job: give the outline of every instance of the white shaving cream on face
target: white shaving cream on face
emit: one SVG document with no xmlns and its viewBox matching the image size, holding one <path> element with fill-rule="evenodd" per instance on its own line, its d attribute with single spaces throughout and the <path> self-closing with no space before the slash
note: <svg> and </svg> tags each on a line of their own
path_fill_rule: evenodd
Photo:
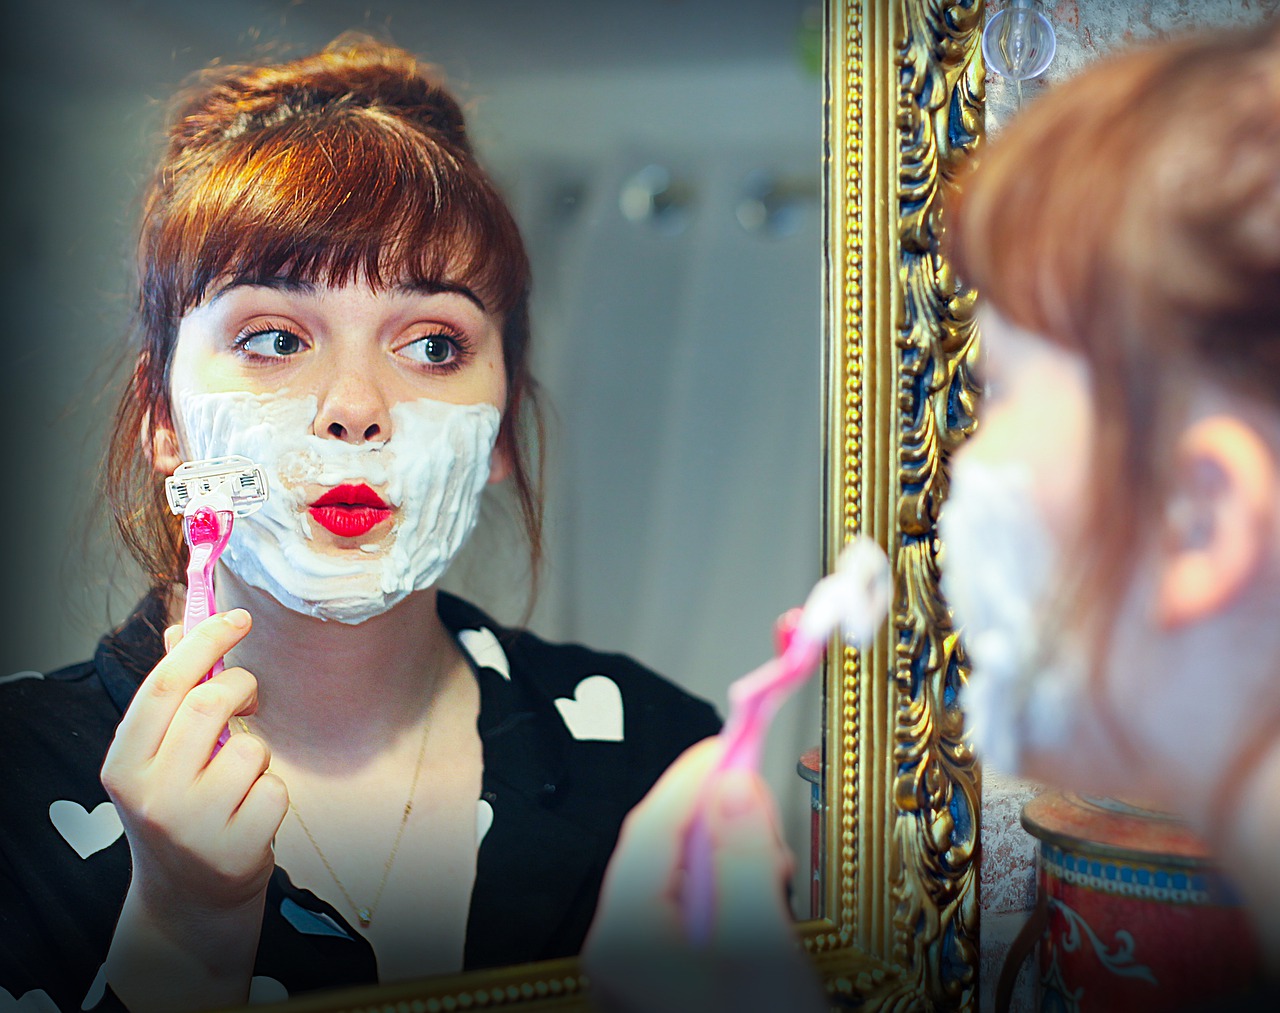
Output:
<svg viewBox="0 0 1280 1013">
<path fill-rule="evenodd" d="M 221 561 L 244 582 L 264 590 L 290 609 L 322 619 L 357 624 L 388 610 L 412 592 L 430 587 L 441 578 L 476 524 L 500 421 L 499 409 L 489 404 L 456 405 L 428 399 L 403 402 L 390 408 L 392 437 L 384 441 L 352 444 L 311 433 L 318 409 L 317 398 L 270 394 L 185 392 L 178 397 L 182 445 L 190 461 L 239 454 L 264 467 L 271 495 L 260 511 L 237 520 Z M 391 519 L 364 536 L 362 545 L 337 545 L 309 514 L 309 505 L 327 489 L 345 483 L 369 485 L 393 508 Z"/>
<path fill-rule="evenodd" d="M 1082 650 L 1053 636 L 1049 614 L 1062 570 L 1060 549 L 1039 515 L 1032 492 L 1032 475 L 1024 465 L 996 465 L 961 457 L 954 468 L 950 493 L 938 523 L 943 545 L 941 588 L 953 609 L 972 668 L 961 699 L 977 751 L 993 767 L 1010 774 L 1022 773 L 1027 750 L 1053 752 L 1069 744 L 1083 709 L 1086 666 Z"/>
</svg>

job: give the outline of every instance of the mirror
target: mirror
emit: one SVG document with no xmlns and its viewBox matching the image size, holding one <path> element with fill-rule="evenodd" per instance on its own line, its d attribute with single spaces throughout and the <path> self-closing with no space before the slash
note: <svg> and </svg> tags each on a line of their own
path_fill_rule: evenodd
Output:
<svg viewBox="0 0 1280 1013">
<path fill-rule="evenodd" d="M 806 0 L 659 4 L 481 1 L 469 4 L 259 0 L 222 4 L 79 1 L 28 14 L 5 38 L 10 129 L 5 214 L 10 241 L 4 281 L 12 352 L 3 401 L 9 432 L 33 433 L 9 462 L 45 490 L 50 509 L 20 518 L 25 535 L 12 557 L 13 616 L 5 670 L 51 668 L 86 656 L 99 632 L 133 604 L 128 573 L 115 575 L 100 541 L 80 552 L 89 476 L 98 451 L 93 431 L 112 406 L 94 402 L 103 357 L 125 328 L 129 236 L 162 102 L 186 73 L 213 59 L 316 48 L 344 29 L 366 26 L 441 64 L 468 102 L 478 149 L 514 201 L 535 258 L 537 333 L 576 336 L 581 343 L 538 362 L 558 415 L 552 436 L 548 578 L 531 624 L 542 633 L 629 652 L 723 706 L 725 685 L 770 655 L 774 617 L 799 601 L 848 535 L 866 531 L 892 551 L 898 591 L 890 632 L 864 654 L 832 654 L 823 680 L 789 705 L 771 739 L 770 771 L 800 868 L 793 890 L 803 938 L 836 996 L 870 1005 L 964 1002 L 974 994 L 977 961 L 976 771 L 959 738 L 954 640 L 936 603 L 933 526 L 953 429 L 947 406 L 971 310 L 934 254 L 939 188 L 979 140 L 982 97 L 978 0 L 829 1 L 816 16 Z M 572 959 L 300 999 L 293 1009 L 441 1009 L 580 1002 L 586 984 Z M 821 746 L 817 893 L 808 889 L 809 787 L 795 772 L 800 750 Z M 524 601 L 501 599 L 478 601 L 515 620 Z M 696 101 L 718 95 L 734 103 L 726 113 Z M 604 418 L 610 425 L 605 442 L 585 442 Z M 690 292 L 711 289 L 720 301 L 694 304 Z M 724 77 L 711 74 L 712 52 L 723 52 Z M 684 150 L 689 139 L 714 141 L 700 153 Z M 668 483 L 675 469 L 700 484 Z"/>
</svg>

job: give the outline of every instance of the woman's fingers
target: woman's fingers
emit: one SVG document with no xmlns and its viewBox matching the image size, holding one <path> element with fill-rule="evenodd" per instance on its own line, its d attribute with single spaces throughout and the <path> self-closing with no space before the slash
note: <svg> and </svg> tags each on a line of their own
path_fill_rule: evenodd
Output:
<svg viewBox="0 0 1280 1013">
<path fill-rule="evenodd" d="M 785 839 L 776 801 L 767 784 L 757 772 L 743 769 L 732 769 L 719 773 L 709 784 L 705 804 L 715 848 L 741 848 L 748 840 L 762 852 L 766 850 L 776 857 L 780 875 L 784 880 L 790 876 L 795 860 Z"/>
<path fill-rule="evenodd" d="M 716 880 L 715 943 L 728 950 L 743 954 L 791 943 L 790 915 L 785 903 L 785 889 L 791 863 L 787 850 L 779 838 L 776 806 L 763 781 L 747 771 L 729 770 L 719 776 L 709 792 L 708 813 L 714 847 L 714 872 Z"/>
<path fill-rule="evenodd" d="M 170 722 L 169 728 L 155 755 L 156 765 L 164 777 L 185 784 L 196 778 L 209 762 L 218 741 L 233 715 L 253 710 L 256 705 L 257 681 L 247 670 L 238 667 L 228 669 L 189 690 Z"/>
<path fill-rule="evenodd" d="M 657 1009 L 680 1011 L 715 1009 L 823 1009 L 822 995 L 808 963 L 797 948 L 784 892 L 790 861 L 781 837 L 775 803 L 764 782 L 750 770 L 716 770 L 725 748 L 718 738 L 695 745 L 678 759 L 627 818 L 606 875 L 597 913 L 582 953 L 595 998 L 607 1009 Z M 693 948 L 681 932 L 683 871 L 680 864 L 689 827 L 696 817 L 707 821 L 716 894 L 713 931 L 705 949 Z"/>
<path fill-rule="evenodd" d="M 207 618 L 178 641 L 141 684 L 117 731 L 107 757 L 106 767 L 131 767 L 146 762 L 156 755 L 173 719 L 189 693 L 218 661 L 248 633 L 251 623 L 248 613 L 241 608 Z"/>
<path fill-rule="evenodd" d="M 198 776 L 195 789 L 199 792 L 202 804 L 224 814 L 228 823 L 232 820 L 256 781 L 268 770 L 271 754 L 265 741 L 252 733 L 234 733 Z"/>
<path fill-rule="evenodd" d="M 231 820 L 230 829 L 244 840 L 261 840 L 269 848 L 288 811 L 289 800 L 287 788 L 283 780 L 271 771 L 264 771 L 253 783 Z"/>
<path fill-rule="evenodd" d="M 627 818 L 622 833 L 633 839 L 638 850 L 667 853 L 675 851 L 676 840 L 671 831 L 678 827 L 686 827 L 698 809 L 703 788 L 723 753 L 723 742 L 719 736 L 713 736 L 689 747 L 664 773 Z"/>
<path fill-rule="evenodd" d="M 172 913 L 192 911 L 227 912 L 262 894 L 272 867 L 271 842 L 287 809 L 287 794 L 280 779 L 266 769 L 271 758 L 263 742 L 250 735 L 232 736 L 215 756 L 215 747 L 230 718 L 239 713 L 253 713 L 257 704 L 257 680 L 242 668 L 230 667 L 207 679 L 207 672 L 250 630 L 249 615 L 241 609 L 208 618 L 185 635 L 175 626 L 164 632 L 166 654 L 140 686 L 118 729 L 102 770 L 102 781 L 117 806 L 129 842 L 135 885 L 140 883 Z"/>
<path fill-rule="evenodd" d="M 622 826 L 618 844 L 607 868 L 600 906 L 625 912 L 647 910 L 670 899 L 679 882 L 686 832 L 697 810 L 704 784 L 723 752 L 723 741 L 718 737 L 711 737 L 688 748 L 663 774 L 637 806 L 629 813 Z"/>
</svg>

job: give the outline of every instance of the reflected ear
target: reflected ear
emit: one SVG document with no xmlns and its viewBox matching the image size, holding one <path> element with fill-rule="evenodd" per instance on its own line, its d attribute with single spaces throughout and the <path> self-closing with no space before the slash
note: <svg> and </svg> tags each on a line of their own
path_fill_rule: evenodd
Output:
<svg viewBox="0 0 1280 1013">
<path fill-rule="evenodd" d="M 1163 628 L 1173 628 L 1204 619 L 1222 611 L 1246 591 L 1270 552 L 1278 478 L 1276 461 L 1265 439 L 1251 426 L 1234 416 L 1215 416 L 1192 424 L 1177 442 L 1178 466 L 1166 516 L 1166 533 L 1157 597 L 1157 620 Z"/>
<path fill-rule="evenodd" d="M 169 425 L 153 424 L 152 416 L 149 412 L 143 422 L 143 435 L 144 445 L 149 444 L 153 469 L 156 473 L 170 476 L 182 462 L 176 433 Z"/>
<path fill-rule="evenodd" d="M 507 430 L 504 426 L 500 431 L 490 456 L 490 469 L 487 481 L 492 484 L 501 482 L 507 479 L 513 471 L 513 455 Z"/>
</svg>

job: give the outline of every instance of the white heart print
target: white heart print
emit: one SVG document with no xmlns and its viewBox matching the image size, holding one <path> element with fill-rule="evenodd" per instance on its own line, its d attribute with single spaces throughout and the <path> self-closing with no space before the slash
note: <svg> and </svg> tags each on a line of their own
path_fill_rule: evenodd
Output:
<svg viewBox="0 0 1280 1013">
<path fill-rule="evenodd" d="M 248 1000 L 251 1005 L 267 1005 L 271 1003 L 280 1003 L 289 998 L 289 990 L 273 978 L 262 975 L 254 975 L 248 987 Z M 106 992 L 106 964 L 102 964 L 82 1004 L 80 1009 L 91 1009 L 99 1004 Z M 20 1010 L 27 1009 L 26 1000 L 32 995 L 45 995 L 45 993 L 27 993 L 16 1007 Z M 0 1013 L 7 1013 L 9 1008 L 0 1002 Z M 4 989 L 0 989 L 0 1001 L 7 995 Z M 41 1005 L 35 1005 L 32 1010 L 47 1009 Z M 48 1009 L 56 1010 L 55 1004 L 50 1003 Z"/>
<path fill-rule="evenodd" d="M 477 848 L 481 844 L 493 823 L 494 813 L 491 804 L 483 799 L 479 799 L 477 805 Z"/>
<path fill-rule="evenodd" d="M 248 1002 L 252 1005 L 265 1005 L 286 1001 L 289 997 L 289 993 L 283 984 L 276 979 L 266 976 L 254 976 L 251 980 Z"/>
<path fill-rule="evenodd" d="M 554 702 L 569 731 L 576 740 L 607 741 L 623 741 L 624 713 L 621 692 L 613 680 L 603 675 L 591 675 L 577 684 L 573 698 L 557 698 Z"/>
<path fill-rule="evenodd" d="M 459 644 L 471 657 L 477 666 L 490 668 L 499 672 L 506 680 L 510 681 L 510 668 L 508 659 L 495 634 L 486 627 L 461 630 L 458 635 Z"/>
<path fill-rule="evenodd" d="M 79 803 L 68 800 L 57 800 L 50 805 L 49 814 L 52 824 L 83 860 L 110 846 L 123 835 L 123 826 L 114 805 L 110 802 L 102 802 L 90 813 Z"/>
<path fill-rule="evenodd" d="M 43 679 L 44 677 L 41 672 L 30 670 L 24 670 L 0 678 L 0 684 L 4 684 L 14 682 L 30 679 Z"/>
<path fill-rule="evenodd" d="M 106 966 L 104 962 L 100 967 L 81 1005 L 81 1010 L 91 1010 L 100 1003 L 105 994 L 106 984 Z"/>
<path fill-rule="evenodd" d="M 0 986 L 0 1010 L 4 1013 L 48 1013 L 59 1013 L 58 1007 L 44 989 L 27 991 L 20 999 L 15 999 L 12 994 Z"/>
</svg>

